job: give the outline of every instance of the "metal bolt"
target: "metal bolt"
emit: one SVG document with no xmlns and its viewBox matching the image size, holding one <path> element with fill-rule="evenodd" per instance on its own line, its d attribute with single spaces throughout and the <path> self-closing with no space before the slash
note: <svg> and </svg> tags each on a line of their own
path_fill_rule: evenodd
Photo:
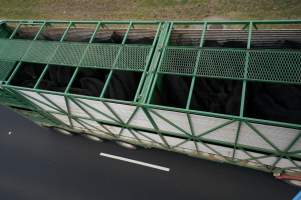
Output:
<svg viewBox="0 0 301 200">
<path fill-rule="evenodd" d="M 137 100 L 141 99 L 142 97 L 141 93 L 138 97 L 137 95 Z"/>
</svg>

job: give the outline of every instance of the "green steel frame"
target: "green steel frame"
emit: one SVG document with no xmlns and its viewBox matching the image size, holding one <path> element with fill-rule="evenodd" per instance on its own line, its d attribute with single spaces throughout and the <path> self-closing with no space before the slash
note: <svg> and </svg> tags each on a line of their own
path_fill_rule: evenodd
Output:
<svg viewBox="0 0 301 200">
<path fill-rule="evenodd" d="M 115 140 L 121 140 L 147 147 L 155 147 L 183 153 L 197 157 L 206 158 L 269 171 L 284 170 L 301 171 L 301 124 L 295 124 L 244 117 L 245 97 L 248 82 L 253 81 L 276 83 L 294 84 L 301 85 L 301 51 L 278 49 L 251 49 L 252 41 L 252 33 L 257 30 L 259 25 L 293 25 L 301 25 L 301 20 L 247 21 L 173 21 L 169 22 L 153 21 L 83 21 L 3 20 L 2 23 L 14 23 L 16 28 L 9 34 L 4 34 L 0 41 L 0 81 L 2 81 L 0 93 L 1 103 L 5 105 L 32 110 L 20 112 L 42 125 L 53 126 Z M 190 105 L 196 78 L 203 77 L 226 79 L 242 81 L 242 91 L 239 117 L 190 109 Z M 167 74 L 191 77 L 191 84 L 185 108 L 179 108 L 156 105 L 152 101 L 155 86 L 160 83 L 160 78 L 162 74 Z M 247 45 L 245 49 L 225 48 L 205 48 L 204 43 L 208 27 L 213 24 L 232 25 L 240 25 L 247 35 Z M 85 67 L 107 69 L 109 74 L 99 97 L 70 94 L 70 88 L 80 69 Z M 104 94 L 115 70 L 140 72 L 142 75 L 133 101 L 127 101 L 105 98 Z M 39 85 L 51 64 L 73 67 L 75 70 L 64 92 L 51 91 L 39 89 Z M 23 62 L 45 64 L 44 68 L 34 87 L 30 88 L 12 85 L 11 82 L 21 66 Z M 199 45 L 195 47 L 189 46 L 171 46 L 169 42 L 173 30 L 176 25 L 191 27 L 196 25 L 200 28 Z M 92 43 L 96 33 L 109 24 L 128 25 L 121 44 L 114 44 Z M 156 33 L 152 45 L 126 44 L 129 32 L 137 25 L 153 25 Z M 95 25 L 95 29 L 88 42 L 69 42 L 63 41 L 71 27 L 83 25 Z M 45 27 L 54 24 L 68 24 L 59 42 L 38 40 L 39 35 Z M 38 26 L 39 28 L 33 40 L 13 39 L 21 25 L 32 26 Z M 173 61 L 174 55 L 183 55 L 192 62 L 182 64 L 181 60 Z M 220 65 L 211 65 L 205 62 L 203 58 L 209 55 L 213 57 Z"/>
</svg>

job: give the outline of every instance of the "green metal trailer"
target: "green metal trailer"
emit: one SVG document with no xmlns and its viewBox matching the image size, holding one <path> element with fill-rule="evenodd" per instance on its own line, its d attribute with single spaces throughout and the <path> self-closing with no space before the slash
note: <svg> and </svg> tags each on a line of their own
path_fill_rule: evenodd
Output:
<svg viewBox="0 0 301 200">
<path fill-rule="evenodd" d="M 1 83 L 0 103 L 13 109 L 43 126 L 55 127 L 70 131 L 133 144 L 145 147 L 153 147 L 187 154 L 191 156 L 214 160 L 272 172 L 279 171 L 301 171 L 301 119 L 299 114 L 294 121 L 273 120 L 246 116 L 245 111 L 249 86 L 256 83 L 267 84 L 276 84 L 299 88 L 301 84 L 301 49 L 277 47 L 269 49 L 269 45 L 292 38 L 294 41 L 301 42 L 301 20 L 247 21 L 86 21 L 2 20 L 0 34 L 0 79 Z M 221 86 L 228 81 L 239 84 L 239 100 L 233 105 L 238 108 L 236 113 L 223 113 L 199 108 L 192 105 L 200 88 L 198 84 L 203 79 L 224 81 Z M 101 87 L 96 95 L 78 94 L 74 89 L 74 85 L 82 72 L 87 69 L 106 74 Z M 120 74 L 138 74 L 134 92 L 126 98 L 107 96 L 113 76 Z M 182 105 L 170 105 L 157 103 L 167 90 L 162 89 L 166 84 L 166 77 L 180 77 L 188 83 L 186 90 L 180 94 L 168 95 L 167 98 L 183 98 L 186 102 Z M 44 88 L 42 83 L 47 79 L 52 68 L 68 70 L 72 73 L 58 90 Z M 117 43 L 95 42 L 102 32 L 110 31 L 111 35 L 117 34 L 119 38 Z M 24 70 L 30 64 L 35 72 L 30 84 L 25 85 L 19 81 L 24 74 Z M 70 33 L 90 32 L 84 41 L 73 40 Z M 144 37 L 149 34 L 147 42 L 132 42 L 131 37 Z M 47 39 L 47 30 L 57 30 L 56 39 Z M 224 44 L 221 46 L 208 45 L 213 40 Z M 215 25 L 222 25 L 223 28 L 215 29 Z M 231 45 L 227 46 L 227 40 L 231 40 Z"/>
</svg>

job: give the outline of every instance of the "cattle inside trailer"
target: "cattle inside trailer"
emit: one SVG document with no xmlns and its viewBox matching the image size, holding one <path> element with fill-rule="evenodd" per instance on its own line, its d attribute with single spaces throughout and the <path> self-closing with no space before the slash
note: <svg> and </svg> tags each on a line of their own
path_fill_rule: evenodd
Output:
<svg viewBox="0 0 301 200">
<path fill-rule="evenodd" d="M 300 20 L 258 21 L 174 21 L 169 22 L 153 21 L 34 21 L 3 20 L 1 24 L 0 37 L 0 74 L 1 88 L 0 93 L 1 103 L 13 109 L 41 125 L 146 147 L 153 147 L 183 153 L 192 156 L 225 162 L 272 172 L 297 172 L 301 170 L 301 26 Z M 210 29 L 211 25 L 223 25 L 221 29 Z"/>
</svg>

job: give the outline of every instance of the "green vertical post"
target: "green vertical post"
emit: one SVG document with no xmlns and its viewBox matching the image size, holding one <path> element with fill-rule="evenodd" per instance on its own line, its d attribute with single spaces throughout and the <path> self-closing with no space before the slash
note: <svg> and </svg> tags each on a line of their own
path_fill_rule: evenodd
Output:
<svg viewBox="0 0 301 200">
<path fill-rule="evenodd" d="M 141 99 L 139 99 L 139 102 L 143 102 L 142 103 L 146 101 L 148 96 L 148 92 L 152 84 L 151 85 L 156 69 L 157 65 L 160 59 L 161 53 L 161 49 L 158 50 L 158 46 L 161 47 L 162 47 L 166 38 L 166 35 L 169 29 L 169 23 L 165 22 L 161 27 L 160 33 L 158 36 L 158 41 L 155 48 L 154 54 L 150 63 L 150 66 L 148 71 L 148 75 L 146 79 L 144 85 L 147 87 L 143 87 L 142 91 L 142 95 L 143 94 Z"/>
<path fill-rule="evenodd" d="M 240 120 L 238 123 L 238 127 L 237 127 L 235 139 L 233 149 L 232 160 L 236 159 L 235 158 L 236 150 L 237 150 L 237 146 L 239 138 L 239 134 L 241 129 L 242 122 Z"/>
<path fill-rule="evenodd" d="M 199 48 L 196 61 L 194 68 L 193 76 L 191 82 L 191 84 L 187 101 L 186 105 L 186 109 L 189 109 L 191 102 L 191 100 L 193 92 L 196 76 L 197 71 L 198 67 L 201 57 L 201 53 L 202 49 L 201 49 L 203 46 L 205 39 L 205 35 L 207 28 L 207 22 L 204 22 L 203 26 L 203 30 L 201 36 L 199 47 Z"/>
<path fill-rule="evenodd" d="M 140 96 L 139 95 L 141 94 L 140 91 L 142 87 L 142 85 L 147 81 L 145 80 L 144 82 L 144 80 L 148 73 L 148 69 L 149 65 L 151 62 L 153 56 L 153 52 L 155 48 L 157 43 L 157 39 L 160 32 L 161 27 L 161 23 L 159 23 L 154 39 L 153 44 L 152 42 L 152 46 L 147 59 L 143 73 L 138 86 L 134 99 L 134 103 L 135 102 L 138 100 L 140 100 Z"/>
<path fill-rule="evenodd" d="M 249 23 L 248 36 L 247 49 L 246 54 L 246 58 L 244 68 L 244 77 L 242 89 L 241 100 L 240 108 L 240 112 L 239 116 L 242 117 L 244 116 L 244 111 L 245 99 L 246 93 L 247 77 L 249 62 L 250 57 L 249 50 L 251 47 L 252 31 L 253 23 L 251 22 Z"/>
<path fill-rule="evenodd" d="M 158 48 L 157 46 L 159 52 L 163 51 L 162 52 L 162 54 L 161 54 L 158 62 L 157 71 L 163 60 L 163 58 L 166 51 L 166 46 L 168 45 L 169 39 L 170 36 L 173 28 L 174 23 L 172 22 L 171 22 L 167 30 L 166 28 L 167 34 L 166 33 L 164 34 L 163 35 L 164 40 L 161 42 L 164 44 L 159 44 Z M 153 95 L 154 90 L 158 77 L 158 73 L 155 73 L 155 76 L 152 83 L 150 84 L 151 86 L 150 91 L 147 98 L 147 103 L 150 103 L 151 100 Z M 156 71 L 155 68 L 154 69 L 150 69 L 152 70 Z M 156 68 L 156 65 L 155 66 Z"/>
</svg>

